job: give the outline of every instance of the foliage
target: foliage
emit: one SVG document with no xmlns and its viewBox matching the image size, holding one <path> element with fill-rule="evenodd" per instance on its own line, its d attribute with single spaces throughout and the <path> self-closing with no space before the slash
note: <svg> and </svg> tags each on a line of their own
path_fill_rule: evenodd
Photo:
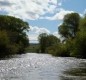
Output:
<svg viewBox="0 0 86 80">
<path fill-rule="evenodd" d="M 62 25 L 59 26 L 59 32 L 65 39 L 65 43 L 62 44 L 64 44 L 64 48 L 60 49 L 63 50 L 63 54 L 64 54 L 65 50 L 64 52 L 64 49 L 67 49 L 67 52 L 65 53 L 69 53 L 70 56 L 81 57 L 82 58 L 86 58 L 86 16 L 82 18 L 81 19 L 77 13 L 73 13 L 71 14 L 67 14 L 64 18 Z"/>
<path fill-rule="evenodd" d="M 53 35 L 49 35 L 45 33 L 43 33 L 39 35 L 39 41 L 41 53 L 43 53 L 47 52 L 48 48 L 49 47 L 53 46 L 59 43 L 60 41 L 58 38 Z"/>
<path fill-rule="evenodd" d="M 28 23 L 21 20 L 21 19 L 10 16 L 8 16 L 0 15 L 0 55 L 4 54 L 5 55 L 12 54 L 23 53 L 25 49 L 28 45 L 29 43 L 26 33 L 27 30 L 28 32 L 29 25 L 28 27 Z"/>
<path fill-rule="evenodd" d="M 65 15 L 64 20 L 63 18 L 63 22 L 58 28 L 59 32 L 62 37 L 63 41 L 60 41 L 59 39 L 52 35 L 42 34 L 40 34 L 39 43 L 41 52 L 46 52 L 55 56 L 73 56 L 75 57 L 86 58 L 86 14 L 84 17 L 80 17 L 78 13 L 73 13 Z"/>
<path fill-rule="evenodd" d="M 40 34 L 38 38 L 39 40 L 40 47 L 41 53 L 45 53 L 45 52 L 47 45 L 47 36 L 49 36 L 45 33 L 41 33 L 43 34 Z"/>
<path fill-rule="evenodd" d="M 74 38 L 75 37 L 78 30 L 80 17 L 78 13 L 73 13 L 65 15 L 64 20 L 63 18 L 63 23 L 60 25 L 58 29 L 59 29 L 59 33 L 63 36 L 62 37 L 69 39 L 67 38 Z"/>
<path fill-rule="evenodd" d="M 75 42 L 74 47 L 76 48 L 74 48 L 72 53 L 71 56 L 81 57 L 82 58 L 86 58 L 86 17 L 85 17 L 81 19 L 80 26 L 80 30 L 77 34 L 76 39 L 75 37 L 75 41 L 74 44 Z"/>
</svg>

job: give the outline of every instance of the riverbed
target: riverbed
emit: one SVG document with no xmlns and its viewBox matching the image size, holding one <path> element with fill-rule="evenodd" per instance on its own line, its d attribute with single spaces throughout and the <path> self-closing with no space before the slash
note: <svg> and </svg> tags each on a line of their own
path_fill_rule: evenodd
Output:
<svg viewBox="0 0 86 80">
<path fill-rule="evenodd" d="M 0 80 L 86 80 L 86 59 L 79 59 L 71 57 L 55 57 L 51 55 L 47 54 L 43 54 L 31 53 L 26 53 L 28 54 L 16 55 L 15 55 L 9 58 L 7 58 L 0 60 Z"/>
</svg>

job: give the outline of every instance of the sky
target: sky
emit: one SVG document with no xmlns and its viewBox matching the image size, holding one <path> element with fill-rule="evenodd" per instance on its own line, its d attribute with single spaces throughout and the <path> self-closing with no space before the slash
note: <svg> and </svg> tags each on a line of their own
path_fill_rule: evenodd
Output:
<svg viewBox="0 0 86 80">
<path fill-rule="evenodd" d="M 25 21 L 28 22 L 28 23 L 30 27 L 29 33 L 28 31 L 27 34 L 30 41 L 30 43 L 37 43 L 38 41 L 38 35 L 42 33 L 52 34 L 58 37 L 59 38 L 60 36 L 58 32 L 58 27 L 62 22 L 63 19 L 65 15 L 69 13 L 73 13 L 76 12 L 80 14 L 80 16 L 83 16 L 86 12 L 86 0 L 0 0 L 0 15 L 7 15 L 16 17 L 20 18 Z"/>
</svg>

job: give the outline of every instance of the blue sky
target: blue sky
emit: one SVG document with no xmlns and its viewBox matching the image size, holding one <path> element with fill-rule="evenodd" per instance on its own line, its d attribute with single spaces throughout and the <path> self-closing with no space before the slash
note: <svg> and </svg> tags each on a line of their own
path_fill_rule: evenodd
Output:
<svg viewBox="0 0 86 80">
<path fill-rule="evenodd" d="M 23 20 L 28 22 L 30 26 L 30 31 L 27 33 L 30 40 L 30 42 L 35 42 L 33 43 L 37 42 L 37 38 L 40 33 L 44 33 L 45 32 L 49 34 L 52 34 L 58 37 L 60 37 L 58 33 L 58 27 L 62 22 L 63 17 L 67 14 L 69 13 L 76 12 L 80 14 L 82 17 L 86 12 L 86 0 L 0 0 L 0 15 L 8 15 L 17 17 L 23 19 Z"/>
</svg>

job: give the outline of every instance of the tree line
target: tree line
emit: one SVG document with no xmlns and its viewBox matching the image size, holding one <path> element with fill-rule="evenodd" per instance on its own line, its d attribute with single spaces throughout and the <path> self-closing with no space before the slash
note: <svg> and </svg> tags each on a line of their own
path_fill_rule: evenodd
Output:
<svg viewBox="0 0 86 80">
<path fill-rule="evenodd" d="M 71 56 L 75 57 L 86 58 L 86 16 L 85 14 L 82 18 L 78 13 L 72 13 L 65 15 L 65 16 L 61 25 L 59 26 L 58 27 L 58 31 L 61 37 L 60 39 L 55 36 L 51 34 L 44 33 L 40 34 L 38 38 L 39 42 L 39 47 L 37 48 L 37 52 L 46 53 L 53 54 L 51 55 L 58 56 L 66 56 L 70 57 Z M 29 29 L 29 24 L 26 22 L 18 18 L 17 18 L 10 16 L 0 15 L 0 57 L 12 54 L 19 54 L 24 53 L 26 49 L 29 45 L 29 41 L 28 37 L 26 33 Z"/>
<path fill-rule="evenodd" d="M 28 31 L 29 27 L 28 23 L 23 21 L 22 19 L 21 21 L 21 19 L 10 16 L 0 15 L 0 57 L 6 56 L 12 54 L 19 54 L 24 53 L 25 49 L 29 44 L 29 41 L 27 35 L 26 36 L 26 31 Z"/>
<path fill-rule="evenodd" d="M 56 37 L 53 35 L 49 35 L 45 33 L 40 34 L 38 38 L 39 40 L 39 46 L 40 44 L 39 51 L 42 53 L 47 53 L 51 54 L 55 56 L 68 56 L 68 57 L 70 56 L 75 57 L 86 58 L 86 15 L 82 16 L 84 17 L 79 17 L 81 16 L 77 13 L 72 13 L 65 15 L 62 23 L 59 27 L 58 25 L 58 31 L 61 36 L 61 37 L 60 39 Z"/>
</svg>

